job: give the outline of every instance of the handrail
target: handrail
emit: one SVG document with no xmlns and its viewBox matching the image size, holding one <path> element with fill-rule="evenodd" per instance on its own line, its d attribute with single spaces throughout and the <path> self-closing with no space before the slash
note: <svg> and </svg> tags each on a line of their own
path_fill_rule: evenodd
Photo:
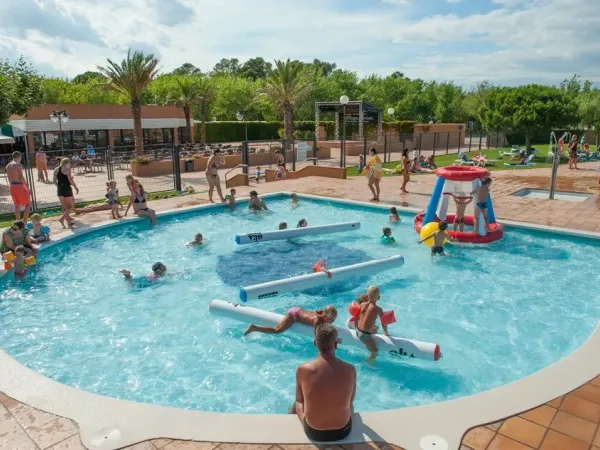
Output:
<svg viewBox="0 0 600 450">
<path fill-rule="evenodd" d="M 239 168 L 248 167 L 250 167 L 246 164 L 239 164 L 225 173 L 225 179 L 226 189 L 227 187 L 227 175 L 233 171 Z"/>
<path fill-rule="evenodd" d="M 305 161 L 313 161 L 313 165 L 319 166 L 318 165 L 318 158 L 316 157 L 309 157 L 311 158 L 306 158 Z"/>
</svg>

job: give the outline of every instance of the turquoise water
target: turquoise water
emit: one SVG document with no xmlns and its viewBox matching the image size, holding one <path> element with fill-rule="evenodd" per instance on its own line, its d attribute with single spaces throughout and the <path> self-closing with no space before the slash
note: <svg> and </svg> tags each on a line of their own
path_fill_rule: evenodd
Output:
<svg viewBox="0 0 600 450">
<path fill-rule="evenodd" d="M 340 310 L 339 326 L 347 321 L 347 305 L 371 283 L 381 286 L 383 309 L 394 309 L 398 322 L 389 328 L 392 334 L 440 344 L 444 357 L 439 363 L 397 359 L 382 355 L 373 369 L 363 364 L 364 350 L 340 347 L 339 356 L 358 366 L 357 411 L 381 410 L 437 402 L 483 391 L 526 376 L 567 355 L 588 339 L 600 314 L 597 268 L 600 246 L 592 241 L 509 228 L 503 241 L 485 246 L 449 245 L 448 257 L 431 261 L 427 248 L 416 244 L 417 236 L 412 227 L 412 215 L 402 215 L 402 224 L 391 226 L 398 244 L 394 247 L 379 244 L 382 227 L 388 226 L 387 211 L 302 199 L 299 208 L 291 210 L 287 198 L 266 199 L 271 211 L 260 215 L 249 214 L 243 204 L 234 213 L 224 210 L 194 211 L 162 219 L 154 229 L 147 222 L 129 223 L 87 234 L 46 249 L 26 280 L 17 282 L 10 275 L 0 280 L 0 347 L 27 366 L 65 384 L 112 397 L 171 406 L 219 412 L 285 413 L 294 399 L 295 368 L 317 353 L 308 338 L 291 334 L 279 336 L 254 335 L 243 339 L 244 324 L 209 315 L 208 304 L 214 298 L 237 300 L 240 286 L 307 272 L 319 257 L 335 267 L 401 253 L 406 258 L 404 267 L 333 287 L 330 293 L 320 289 L 247 303 L 252 306 L 281 312 L 295 305 L 310 309 L 333 303 Z M 238 247 L 233 241 L 236 233 L 276 229 L 281 220 L 293 227 L 303 217 L 311 226 L 346 221 L 361 221 L 361 231 Z M 137 288 L 124 281 L 117 269 L 127 267 L 136 275 L 145 275 L 156 260 L 167 264 L 169 275 L 160 283 L 148 288 Z M 207 244 L 202 248 L 184 247 L 197 231 L 203 233 Z"/>
</svg>

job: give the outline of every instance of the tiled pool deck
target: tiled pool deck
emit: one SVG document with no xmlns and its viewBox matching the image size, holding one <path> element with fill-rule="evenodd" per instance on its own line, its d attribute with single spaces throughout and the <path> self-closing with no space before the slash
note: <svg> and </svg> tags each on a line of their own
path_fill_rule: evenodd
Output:
<svg viewBox="0 0 600 450">
<path fill-rule="evenodd" d="M 472 429 L 464 435 L 459 450 L 600 450 L 600 375 L 574 390 L 535 408 L 509 418 L 498 417 L 499 421 Z M 548 188 L 549 169 L 528 169 L 494 172 L 493 196 L 498 218 L 508 220 L 568 228 L 578 230 L 600 232 L 600 201 L 597 191 L 591 199 L 579 203 L 519 198 L 510 195 L 522 188 Z M 85 449 L 81 442 L 77 425 L 73 421 L 32 408 L 0 393 L 0 450 L 74 450 Z M 237 188 L 239 197 L 245 196 L 250 189 L 256 189 L 261 193 L 287 191 L 364 201 L 371 197 L 363 177 L 344 180 L 317 178 L 306 178 L 300 180 L 254 185 L 249 188 Z M 309 445 L 267 445 L 182 441 L 163 439 L 153 439 L 125 448 L 133 450 L 308 450 L 316 447 Z M 430 175 L 414 177 L 408 188 L 412 192 L 404 197 L 399 196 L 400 179 L 387 177 L 382 183 L 381 202 L 406 207 L 421 208 L 425 206 L 435 178 Z M 561 166 L 558 183 L 559 190 L 589 193 L 588 187 L 599 185 L 596 164 L 581 164 L 582 170 L 573 172 Z M 207 202 L 206 193 L 201 192 L 188 197 L 167 199 L 152 202 L 152 207 L 161 210 L 184 207 Z M 317 446 L 334 450 L 401 449 L 391 443 L 366 443 L 360 444 Z M 108 212 L 100 212 L 82 216 L 78 221 L 79 229 L 85 229 L 88 225 L 106 221 Z M 49 220 L 48 224 L 57 232 L 61 231 L 56 220 Z"/>
</svg>

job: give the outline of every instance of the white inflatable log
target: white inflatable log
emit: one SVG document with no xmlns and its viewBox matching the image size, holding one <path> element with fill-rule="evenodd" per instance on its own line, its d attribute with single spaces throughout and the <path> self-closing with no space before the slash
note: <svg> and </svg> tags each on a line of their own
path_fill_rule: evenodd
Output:
<svg viewBox="0 0 600 450">
<path fill-rule="evenodd" d="M 305 236 L 335 233 L 358 230 L 360 229 L 360 222 L 349 222 L 347 223 L 340 223 L 328 225 L 316 226 L 312 226 L 301 228 L 261 232 L 236 235 L 235 240 L 238 245 L 277 240 L 281 240 Z"/>
<path fill-rule="evenodd" d="M 432 361 L 438 361 L 442 355 L 439 345 L 415 340 L 396 337 L 391 337 L 377 334 L 373 336 L 380 354 L 388 353 L 392 356 L 414 358 Z M 243 323 L 274 327 L 285 317 L 275 313 L 230 302 L 219 300 L 213 300 L 209 305 L 210 314 L 239 321 Z M 336 327 L 342 344 L 360 348 L 366 348 L 356 335 L 356 331 L 343 327 Z M 297 333 L 306 335 L 312 338 L 314 334 L 313 327 L 295 322 L 289 330 Z"/>
<path fill-rule="evenodd" d="M 303 290 L 324 285 L 336 283 L 354 277 L 371 275 L 389 269 L 401 267 L 404 262 L 404 258 L 398 254 L 387 258 L 369 261 L 362 263 L 330 269 L 331 279 L 323 272 L 311 273 L 244 287 L 240 288 L 240 299 L 243 303 L 250 299 L 261 299 L 271 297 L 290 292 Z"/>
</svg>

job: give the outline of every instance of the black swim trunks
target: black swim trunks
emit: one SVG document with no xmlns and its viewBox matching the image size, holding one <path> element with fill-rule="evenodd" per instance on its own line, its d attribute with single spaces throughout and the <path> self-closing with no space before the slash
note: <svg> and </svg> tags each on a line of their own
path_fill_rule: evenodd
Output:
<svg viewBox="0 0 600 450">
<path fill-rule="evenodd" d="M 304 421 L 303 426 L 306 434 L 311 440 L 319 442 L 330 442 L 343 440 L 345 438 L 350 434 L 352 427 L 352 419 L 350 418 L 347 424 L 343 427 L 339 429 L 333 430 L 317 430 L 313 428 L 309 425 L 305 418 Z"/>
<path fill-rule="evenodd" d="M 432 254 L 440 254 L 444 253 L 444 247 L 440 246 L 434 246 L 430 248 L 432 249 L 431 250 Z"/>
</svg>

